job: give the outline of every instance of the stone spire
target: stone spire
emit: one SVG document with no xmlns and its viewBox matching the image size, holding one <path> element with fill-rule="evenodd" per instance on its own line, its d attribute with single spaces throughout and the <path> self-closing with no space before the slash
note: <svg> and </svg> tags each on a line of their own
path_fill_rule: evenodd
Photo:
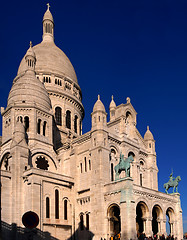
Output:
<svg viewBox="0 0 187 240">
<path fill-rule="evenodd" d="M 44 15 L 43 20 L 43 41 L 49 42 L 54 41 L 54 22 L 53 17 L 51 13 L 49 8 L 50 8 L 49 2 L 47 5 L 47 9 Z"/>
</svg>

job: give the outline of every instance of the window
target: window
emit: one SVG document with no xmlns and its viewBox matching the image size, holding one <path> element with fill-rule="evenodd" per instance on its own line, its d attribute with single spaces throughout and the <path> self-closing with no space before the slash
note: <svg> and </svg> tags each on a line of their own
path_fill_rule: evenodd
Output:
<svg viewBox="0 0 187 240">
<path fill-rule="evenodd" d="M 56 107 L 55 110 L 55 114 L 56 124 L 61 126 L 62 124 L 62 112 L 60 107 Z"/>
<path fill-rule="evenodd" d="M 46 197 L 46 218 L 50 218 L 50 201 L 49 197 Z"/>
<path fill-rule="evenodd" d="M 86 229 L 89 230 L 89 214 L 87 212 L 86 217 Z"/>
<path fill-rule="evenodd" d="M 35 163 L 36 163 L 36 167 L 43 170 L 48 170 L 49 166 L 48 162 L 45 158 L 44 156 L 39 156 L 38 158 L 37 156 Z"/>
<path fill-rule="evenodd" d="M 114 172 L 113 171 L 114 167 L 112 162 L 111 165 L 111 181 L 114 181 L 114 173 L 113 175 Z"/>
<path fill-rule="evenodd" d="M 59 219 L 59 192 L 56 188 L 55 193 L 55 219 Z"/>
<path fill-rule="evenodd" d="M 84 223 L 83 218 L 83 214 L 81 214 L 80 217 L 80 229 L 81 231 L 84 230 Z"/>
<path fill-rule="evenodd" d="M 142 174 L 141 172 L 140 177 L 140 185 L 141 187 L 143 183 L 142 179 L 143 181 L 142 177 L 143 179 Z"/>
<path fill-rule="evenodd" d="M 85 172 L 87 172 L 87 164 L 86 157 L 84 158 L 85 166 Z"/>
<path fill-rule="evenodd" d="M 91 160 L 89 160 L 89 170 L 91 170 Z"/>
<path fill-rule="evenodd" d="M 46 129 L 47 123 L 48 122 L 44 121 L 43 128 L 43 136 L 47 135 L 46 134 Z"/>
<path fill-rule="evenodd" d="M 41 119 L 38 119 L 37 128 L 37 133 L 40 134 L 41 130 Z"/>
<path fill-rule="evenodd" d="M 149 143 L 149 148 L 151 148 L 151 143 Z"/>
<path fill-rule="evenodd" d="M 71 129 L 71 112 L 68 110 L 66 113 L 66 127 L 69 129 Z"/>
<path fill-rule="evenodd" d="M 29 132 L 29 117 L 27 115 L 24 119 L 25 129 L 26 132 Z"/>
<path fill-rule="evenodd" d="M 83 172 L 82 165 L 82 163 L 80 163 L 81 174 Z"/>
<path fill-rule="evenodd" d="M 67 200 L 64 200 L 64 220 L 67 220 Z"/>
<path fill-rule="evenodd" d="M 77 132 L 77 123 L 78 119 L 77 115 L 75 115 L 74 122 L 74 130 L 76 134 Z"/>
</svg>

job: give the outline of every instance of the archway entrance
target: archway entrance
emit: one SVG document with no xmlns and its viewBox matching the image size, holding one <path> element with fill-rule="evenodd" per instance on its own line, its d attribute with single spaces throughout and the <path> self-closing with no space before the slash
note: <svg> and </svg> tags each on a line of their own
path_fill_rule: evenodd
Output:
<svg viewBox="0 0 187 240">
<path fill-rule="evenodd" d="M 114 204 L 112 204 L 108 209 L 108 218 L 109 224 L 108 229 L 109 235 L 110 237 L 114 237 L 115 236 L 121 232 L 121 226 L 120 213 L 120 209 L 118 205 Z"/>
<path fill-rule="evenodd" d="M 143 202 L 139 202 L 137 205 L 136 210 L 136 227 L 137 235 L 138 237 L 141 233 L 145 233 L 146 229 L 145 230 L 146 226 L 146 218 L 148 215 L 148 209 L 147 205 Z"/>
<path fill-rule="evenodd" d="M 161 206 L 156 205 L 153 207 L 152 214 L 152 230 L 154 235 L 159 233 L 160 231 L 160 219 L 162 219 L 162 211 L 160 207 Z"/>
<path fill-rule="evenodd" d="M 174 233 L 173 225 L 174 221 L 174 212 L 172 208 L 168 208 L 166 212 L 166 221 L 167 219 L 166 225 L 166 229 L 168 234 L 173 235 Z M 167 227 L 168 224 L 168 229 Z"/>
</svg>

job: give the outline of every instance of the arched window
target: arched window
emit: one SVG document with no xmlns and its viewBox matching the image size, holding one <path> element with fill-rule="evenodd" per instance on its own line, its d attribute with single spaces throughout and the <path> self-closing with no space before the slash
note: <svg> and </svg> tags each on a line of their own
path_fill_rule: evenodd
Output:
<svg viewBox="0 0 187 240">
<path fill-rule="evenodd" d="M 77 123 L 78 119 L 77 115 L 75 115 L 74 122 L 74 130 L 76 134 L 77 132 Z"/>
<path fill-rule="evenodd" d="M 46 22 L 45 29 L 46 34 L 47 32 L 47 24 Z"/>
<path fill-rule="evenodd" d="M 18 116 L 17 121 L 18 122 L 19 122 L 23 123 L 23 119 L 22 116 Z"/>
<path fill-rule="evenodd" d="M 68 111 L 66 111 L 66 127 L 69 129 L 71 129 L 71 113 L 68 109 Z"/>
<path fill-rule="evenodd" d="M 64 200 L 64 220 L 67 220 L 67 200 Z"/>
<path fill-rule="evenodd" d="M 47 123 L 48 122 L 44 121 L 43 126 L 43 136 L 47 135 L 46 134 L 46 129 Z"/>
<path fill-rule="evenodd" d="M 86 217 L 86 229 L 89 230 L 89 214 L 87 212 Z"/>
<path fill-rule="evenodd" d="M 89 160 L 89 170 L 91 170 L 91 160 Z"/>
<path fill-rule="evenodd" d="M 55 79 L 55 84 L 57 84 L 57 79 Z"/>
<path fill-rule="evenodd" d="M 59 219 L 59 192 L 56 188 L 55 193 L 55 219 Z"/>
<path fill-rule="evenodd" d="M 81 122 L 80 120 L 79 127 L 79 132 L 81 136 L 82 131 L 82 127 Z"/>
<path fill-rule="evenodd" d="M 61 126 L 62 124 L 62 112 L 60 107 L 56 107 L 55 110 L 55 112 L 56 124 Z"/>
<path fill-rule="evenodd" d="M 85 162 L 85 172 L 87 172 L 87 164 L 86 157 L 84 158 Z"/>
<path fill-rule="evenodd" d="M 81 174 L 83 172 L 82 165 L 82 163 L 80 163 L 80 168 Z"/>
<path fill-rule="evenodd" d="M 29 117 L 27 115 L 24 119 L 25 129 L 26 132 L 29 132 Z"/>
<path fill-rule="evenodd" d="M 50 201 L 49 197 L 46 197 L 46 218 L 50 218 Z"/>
<path fill-rule="evenodd" d="M 37 128 L 37 133 L 40 134 L 41 132 L 41 119 L 38 119 Z"/>
<path fill-rule="evenodd" d="M 114 169 L 113 171 L 114 167 L 112 162 L 111 165 L 111 181 L 114 181 Z"/>
<path fill-rule="evenodd" d="M 140 174 L 140 186 L 144 185 L 143 184 L 143 177 L 141 172 Z"/>
<path fill-rule="evenodd" d="M 80 229 L 81 231 L 84 230 L 84 223 L 83 218 L 83 214 L 81 214 L 80 217 Z"/>
</svg>

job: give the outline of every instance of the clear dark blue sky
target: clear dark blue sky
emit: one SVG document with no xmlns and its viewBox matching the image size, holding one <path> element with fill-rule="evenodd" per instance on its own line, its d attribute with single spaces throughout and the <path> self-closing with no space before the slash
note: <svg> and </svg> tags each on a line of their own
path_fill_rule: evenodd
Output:
<svg viewBox="0 0 187 240">
<path fill-rule="evenodd" d="M 181 195 L 184 225 L 184 230 L 187 231 L 187 158 L 186 154 L 187 148 L 187 43 L 187 1 L 159 0 L 138 1 L 132 0 L 112 0 L 78 1 L 70 0 L 66 1 L 51 1 L 51 10 L 55 23 L 55 42 L 69 57 L 75 69 L 83 95 L 83 102 L 85 109 L 85 118 L 83 124 L 83 131 L 87 132 L 91 126 L 90 114 L 99 93 L 107 111 L 107 113 L 112 94 L 117 105 L 126 102 L 126 97 L 130 97 L 133 105 L 138 113 L 137 122 L 137 127 L 143 136 L 148 124 L 156 140 L 156 148 L 159 173 L 159 190 L 164 192 L 163 185 L 167 181 L 173 167 L 174 176 L 180 175 L 182 179 L 179 185 L 179 191 Z M 15 1 L 1 1 L 0 56 L 1 73 L 0 78 L 0 96 L 1 106 L 6 106 L 7 98 L 13 79 L 16 75 L 19 64 L 29 45 L 31 39 L 34 45 L 39 43 L 42 38 L 42 20 L 47 1 L 24 1 L 19 0 Z"/>
</svg>

